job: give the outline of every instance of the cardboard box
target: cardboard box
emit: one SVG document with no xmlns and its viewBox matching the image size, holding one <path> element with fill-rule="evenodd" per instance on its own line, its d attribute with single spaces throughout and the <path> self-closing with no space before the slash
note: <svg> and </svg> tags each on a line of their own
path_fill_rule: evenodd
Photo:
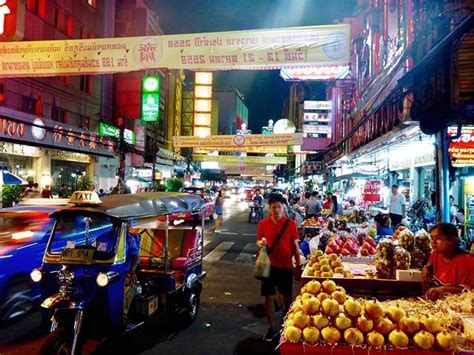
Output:
<svg viewBox="0 0 474 355">
<path fill-rule="evenodd" d="M 421 270 L 413 269 L 410 269 L 406 270 L 396 270 L 396 280 L 401 281 L 414 281 L 421 282 Z"/>
</svg>

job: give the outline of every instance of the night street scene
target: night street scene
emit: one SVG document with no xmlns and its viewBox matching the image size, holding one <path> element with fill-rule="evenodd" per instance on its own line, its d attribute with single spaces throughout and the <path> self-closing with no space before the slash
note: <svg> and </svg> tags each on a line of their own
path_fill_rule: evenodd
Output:
<svg viewBox="0 0 474 355">
<path fill-rule="evenodd" d="M 474 0 L 0 0 L 0 355 L 156 354 L 397 355 L 474 354 Z"/>
</svg>

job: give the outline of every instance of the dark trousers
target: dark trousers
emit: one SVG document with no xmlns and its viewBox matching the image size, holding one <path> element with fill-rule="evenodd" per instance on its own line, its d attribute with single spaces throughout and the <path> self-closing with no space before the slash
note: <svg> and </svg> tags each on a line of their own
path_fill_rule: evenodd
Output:
<svg viewBox="0 0 474 355">
<path fill-rule="evenodd" d="M 389 216 L 392 222 L 392 226 L 395 227 L 399 224 L 400 224 L 403 218 L 403 216 L 398 214 L 389 213 Z"/>
</svg>

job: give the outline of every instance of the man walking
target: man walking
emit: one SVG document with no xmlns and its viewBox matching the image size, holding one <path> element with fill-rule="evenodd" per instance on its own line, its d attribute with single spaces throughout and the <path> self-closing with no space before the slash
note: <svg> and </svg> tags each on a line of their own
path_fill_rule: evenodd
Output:
<svg viewBox="0 0 474 355">
<path fill-rule="evenodd" d="M 406 211 L 406 200 L 403 194 L 398 192 L 399 186 L 395 184 L 391 186 L 392 193 L 390 201 L 389 215 L 392 222 L 392 226 L 395 227 L 400 224 L 405 215 Z"/>
<path fill-rule="evenodd" d="M 296 268 L 300 268 L 300 256 L 298 242 L 299 238 L 296 223 L 292 220 L 285 216 L 285 205 L 282 196 L 274 196 L 269 202 L 270 215 L 259 223 L 257 235 L 257 245 L 259 249 L 266 245 L 271 265 L 270 277 L 262 279 L 261 290 L 261 295 L 265 297 L 265 301 L 264 308 L 269 328 L 263 339 L 266 341 L 273 341 L 278 335 L 275 325 L 275 318 L 274 297 L 277 290 L 283 305 L 282 315 L 288 312 L 292 299 L 293 267 L 292 257 L 295 256 Z"/>
</svg>

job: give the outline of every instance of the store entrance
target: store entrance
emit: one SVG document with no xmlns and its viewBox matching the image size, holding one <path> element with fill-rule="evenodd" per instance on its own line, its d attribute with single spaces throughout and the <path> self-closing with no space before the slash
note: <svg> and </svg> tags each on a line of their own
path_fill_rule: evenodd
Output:
<svg viewBox="0 0 474 355">
<path fill-rule="evenodd" d="M 87 170 L 88 164 L 84 163 L 75 162 L 59 160 L 51 160 L 52 183 L 53 193 L 57 193 L 62 185 L 64 184 L 68 191 L 75 191 L 77 188 L 77 182 L 80 176 L 85 175 Z"/>
</svg>

